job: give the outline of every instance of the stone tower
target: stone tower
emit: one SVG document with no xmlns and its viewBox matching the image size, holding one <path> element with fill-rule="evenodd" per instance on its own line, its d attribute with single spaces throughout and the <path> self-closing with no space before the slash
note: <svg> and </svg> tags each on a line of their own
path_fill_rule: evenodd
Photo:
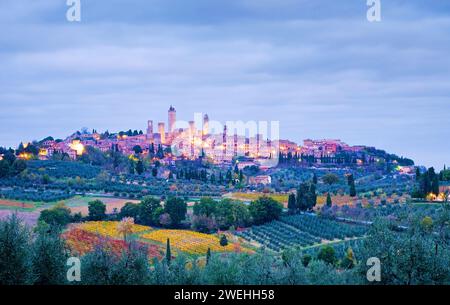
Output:
<svg viewBox="0 0 450 305">
<path fill-rule="evenodd" d="M 171 105 L 168 111 L 168 125 L 169 131 L 168 129 L 169 134 L 173 134 L 175 132 L 176 118 L 176 112 L 175 108 Z"/>
<path fill-rule="evenodd" d="M 158 130 L 160 135 L 161 143 L 161 144 L 165 144 L 165 124 L 163 122 L 159 122 L 161 123 L 158 123 Z"/>
<path fill-rule="evenodd" d="M 224 125 L 223 136 L 222 140 L 223 150 L 223 159 L 226 159 L 227 151 L 227 125 Z"/>
<path fill-rule="evenodd" d="M 209 132 L 209 118 L 207 114 L 205 114 L 203 118 L 203 130 L 202 134 L 204 138 L 205 137 L 208 136 Z"/>
<path fill-rule="evenodd" d="M 152 143 L 153 141 L 153 122 L 154 121 L 150 120 L 149 119 L 148 124 L 146 138 L 149 143 Z"/>
</svg>

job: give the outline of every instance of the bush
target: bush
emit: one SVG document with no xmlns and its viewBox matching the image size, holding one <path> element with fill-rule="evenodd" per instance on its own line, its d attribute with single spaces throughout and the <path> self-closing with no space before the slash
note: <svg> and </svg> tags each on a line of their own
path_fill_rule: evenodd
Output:
<svg viewBox="0 0 450 305">
<path fill-rule="evenodd" d="M 103 202 L 99 200 L 94 200 L 96 201 L 89 202 L 88 205 L 89 215 L 89 219 L 92 220 L 97 221 L 102 220 L 106 218 L 106 206 Z"/>
<path fill-rule="evenodd" d="M 255 201 L 251 202 L 249 208 L 250 213 L 253 219 L 254 224 L 263 224 L 263 223 L 278 219 L 284 207 L 280 203 L 273 199 L 269 197 L 264 196 Z"/>
<path fill-rule="evenodd" d="M 220 239 L 220 244 L 223 248 L 224 247 L 228 245 L 228 241 L 226 236 L 224 235 L 222 235 Z"/>
<path fill-rule="evenodd" d="M 303 255 L 302 259 L 302 263 L 304 267 L 307 267 L 311 261 L 312 260 L 312 256 L 308 254 L 304 254 L 306 255 Z"/>
<path fill-rule="evenodd" d="M 135 219 L 136 220 L 139 213 L 139 206 L 140 205 L 129 202 L 127 202 L 121 209 L 119 215 L 120 218 L 130 217 Z"/>
<path fill-rule="evenodd" d="M 0 221 L 0 285 L 21 285 L 33 283 L 30 271 L 31 267 L 30 238 L 30 233 L 20 220 L 14 214 L 5 221 Z"/>
<path fill-rule="evenodd" d="M 39 220 L 40 221 L 44 222 L 54 228 L 58 228 L 62 229 L 64 227 L 72 221 L 71 213 L 70 209 L 66 207 L 63 205 L 58 205 L 54 207 L 53 208 L 44 210 L 40 213 Z"/>
<path fill-rule="evenodd" d="M 185 219 L 187 211 L 187 205 L 185 201 L 183 199 L 175 197 L 170 197 L 166 202 L 164 207 L 164 211 L 170 215 L 171 223 L 173 226 L 177 226 Z"/>
<path fill-rule="evenodd" d="M 58 234 L 52 233 L 40 232 L 40 233 L 33 244 L 32 251 L 32 271 L 34 284 L 41 285 L 54 285 L 64 283 L 66 280 L 66 263 L 68 257 L 65 248 L 65 242 L 59 238 Z"/>
<path fill-rule="evenodd" d="M 318 259 L 323 261 L 328 264 L 333 265 L 335 264 L 337 259 L 336 260 L 335 252 L 334 248 L 328 245 L 325 245 L 327 246 L 322 247 L 317 257 Z"/>
<path fill-rule="evenodd" d="M 156 224 L 159 220 L 155 219 L 155 214 L 159 219 L 160 213 L 159 215 L 160 211 L 157 216 L 156 212 L 161 210 L 158 208 L 161 208 L 161 204 L 159 200 L 152 197 L 144 197 L 142 201 L 138 204 L 139 208 L 137 218 L 137 223 L 145 225 L 151 225 Z"/>
</svg>

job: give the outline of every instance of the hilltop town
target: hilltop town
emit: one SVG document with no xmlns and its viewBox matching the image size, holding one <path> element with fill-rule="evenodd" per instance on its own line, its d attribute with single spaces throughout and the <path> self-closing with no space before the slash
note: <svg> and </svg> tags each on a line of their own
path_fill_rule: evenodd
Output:
<svg viewBox="0 0 450 305">
<path fill-rule="evenodd" d="M 86 153 L 86 147 L 93 148 L 105 153 L 109 151 L 118 152 L 127 156 L 138 154 L 144 158 L 155 155 L 159 151 L 160 159 L 169 163 L 178 160 L 196 160 L 200 158 L 207 159 L 218 165 L 231 165 L 236 158 L 242 160 L 240 167 L 249 166 L 256 166 L 264 168 L 274 167 L 283 162 L 294 160 L 308 164 L 365 165 L 384 163 L 392 163 L 405 166 L 411 166 L 415 164 L 412 160 L 401 158 L 367 146 L 361 145 L 351 146 L 338 139 L 323 139 L 317 140 L 305 139 L 301 145 L 289 140 L 277 139 L 271 139 L 256 130 L 253 135 L 247 136 L 238 133 L 244 131 L 249 126 L 245 125 L 230 130 L 226 124 L 220 132 L 210 129 L 210 120 L 207 114 L 202 117 L 201 126 L 197 126 L 195 121 L 186 122 L 187 128 L 177 128 L 177 114 L 174 106 L 169 107 L 167 125 L 163 122 L 158 122 L 156 128 L 153 120 L 148 121 L 145 133 L 141 130 L 131 130 L 114 133 L 107 132 L 99 133 L 95 129 L 90 132 L 86 129 L 76 132 L 64 139 L 55 139 L 50 136 L 40 141 L 25 142 L 20 144 L 16 151 L 18 159 L 29 160 L 36 156 L 41 160 L 50 160 L 57 156 L 74 160 Z"/>
</svg>

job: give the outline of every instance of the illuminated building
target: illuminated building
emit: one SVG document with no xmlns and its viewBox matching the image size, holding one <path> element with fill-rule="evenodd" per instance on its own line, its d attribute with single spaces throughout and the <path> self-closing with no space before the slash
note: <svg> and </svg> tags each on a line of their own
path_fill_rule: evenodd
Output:
<svg viewBox="0 0 450 305">
<path fill-rule="evenodd" d="M 203 118 L 203 137 L 204 137 L 208 136 L 209 132 L 209 118 L 207 114 L 205 114 Z"/>
<path fill-rule="evenodd" d="M 158 125 L 158 130 L 160 137 L 160 144 L 166 144 L 165 137 L 165 124 L 163 122 L 159 122 Z"/>
<path fill-rule="evenodd" d="M 146 137 L 147 141 L 149 144 L 153 142 L 154 135 L 153 134 L 153 122 L 152 120 L 148 120 L 147 125 L 147 130 Z"/>
<path fill-rule="evenodd" d="M 168 130 L 171 136 L 175 131 L 176 117 L 176 112 L 175 108 L 171 105 L 168 111 L 168 126 L 169 130 Z"/>
<path fill-rule="evenodd" d="M 77 156 L 79 156 L 83 155 L 85 148 L 83 144 L 82 144 L 80 140 L 73 140 L 71 144 L 69 145 L 72 150 L 75 151 Z"/>
</svg>

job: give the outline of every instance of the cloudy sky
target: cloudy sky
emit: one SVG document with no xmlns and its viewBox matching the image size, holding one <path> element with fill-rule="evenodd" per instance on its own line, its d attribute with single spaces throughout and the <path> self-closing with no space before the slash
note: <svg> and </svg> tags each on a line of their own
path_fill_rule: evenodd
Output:
<svg viewBox="0 0 450 305">
<path fill-rule="evenodd" d="M 82 127 L 113 131 L 128 129 L 145 129 L 146 119 L 165 120 L 168 107 L 173 103 L 180 119 L 191 120 L 194 112 L 206 112 L 214 120 L 280 120 L 281 136 L 299 142 L 306 138 L 340 138 L 350 144 L 366 144 L 412 158 L 418 163 L 439 168 L 445 163 L 450 164 L 450 2 L 438 0 L 382 0 L 382 22 L 372 24 L 366 20 L 367 0 L 126 0 L 81 0 L 81 23 L 69 23 L 66 19 L 66 0 L 0 0 L 0 146 L 15 146 L 22 140 L 42 139 L 48 135 L 63 137 Z"/>
</svg>

